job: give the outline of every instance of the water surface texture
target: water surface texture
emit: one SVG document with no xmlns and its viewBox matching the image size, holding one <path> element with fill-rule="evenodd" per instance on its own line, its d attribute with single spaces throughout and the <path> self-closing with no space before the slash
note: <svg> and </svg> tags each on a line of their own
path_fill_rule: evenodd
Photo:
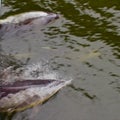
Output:
<svg viewBox="0 0 120 120">
<path fill-rule="evenodd" d="M 6 58 L 3 63 L 1 61 L 0 69 L 10 65 L 26 64 L 30 64 L 35 63 L 41 61 L 45 61 L 50 65 L 53 70 L 58 72 L 63 78 L 65 77 L 72 78 L 73 80 L 71 85 L 63 89 L 55 96 L 43 105 L 39 105 L 33 108 L 20 112 L 16 113 L 9 119 L 16 120 L 82 120 L 120 120 L 120 0 L 96 0 L 98 1 L 92 0 L 34 0 L 3 0 L 1 11 L 1 19 L 16 14 L 24 12 L 35 11 L 37 10 L 51 12 L 60 14 L 60 19 L 51 24 L 44 27 L 36 30 L 24 31 L 11 31 L 5 35 L 0 37 L 0 54 L 5 56 L 0 59 Z M 5 114 L 1 114 L 0 119 L 1 120 L 7 119 Z"/>
</svg>

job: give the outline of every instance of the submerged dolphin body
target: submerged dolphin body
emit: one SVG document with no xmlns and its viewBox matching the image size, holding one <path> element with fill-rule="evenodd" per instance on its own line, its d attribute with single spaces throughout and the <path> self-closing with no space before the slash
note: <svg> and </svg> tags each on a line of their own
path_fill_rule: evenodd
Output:
<svg viewBox="0 0 120 120">
<path fill-rule="evenodd" d="M 36 28 L 40 28 L 42 26 L 46 25 L 51 22 L 59 18 L 59 15 L 54 13 L 48 13 L 40 11 L 37 11 L 33 12 L 29 12 L 23 13 L 16 15 L 8 17 L 5 19 L 1 19 L 0 22 L 0 34 L 5 34 L 6 32 L 10 32 L 20 30 L 18 29 L 25 30 Z"/>
</svg>

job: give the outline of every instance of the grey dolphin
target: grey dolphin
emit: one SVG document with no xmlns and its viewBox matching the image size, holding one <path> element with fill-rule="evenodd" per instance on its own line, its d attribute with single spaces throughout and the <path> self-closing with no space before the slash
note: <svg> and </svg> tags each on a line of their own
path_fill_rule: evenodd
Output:
<svg viewBox="0 0 120 120">
<path fill-rule="evenodd" d="M 51 71 L 50 72 L 48 67 L 46 70 L 44 69 L 43 68 L 41 64 L 34 64 L 36 65 L 26 66 L 26 68 L 19 68 L 14 70 L 13 67 L 10 67 L 2 71 L 1 70 L 0 81 L 0 112 L 9 112 L 25 110 L 26 109 L 35 106 L 33 105 L 41 104 L 52 96 L 65 86 L 70 84 L 71 82 L 71 80 L 66 80 L 59 78 L 58 78 L 57 74 Z M 37 75 L 36 77 L 33 75 L 33 73 L 36 73 Z M 40 73 L 44 70 L 44 75 L 42 72 L 42 74 Z"/>
<path fill-rule="evenodd" d="M 19 111 L 24 110 L 38 104 L 42 104 L 45 100 L 47 100 L 56 93 L 62 88 L 67 85 L 71 83 L 71 80 L 67 81 L 63 80 L 42 80 L 38 79 L 40 80 L 27 80 L 15 83 L 7 85 L 1 86 L 0 91 L 0 96 L 1 94 L 0 101 L 0 112 L 8 112 Z"/>
<path fill-rule="evenodd" d="M 51 22 L 59 18 L 59 15 L 54 13 L 49 13 L 40 11 L 36 11 L 34 12 L 27 12 L 23 13 L 8 17 L 5 19 L 1 19 L 0 22 L 0 33 L 3 34 L 7 32 L 9 32 L 14 31 L 18 29 L 25 30 L 29 29 L 33 27 L 36 28 L 34 27 L 40 28 L 42 26 L 46 25 Z"/>
</svg>

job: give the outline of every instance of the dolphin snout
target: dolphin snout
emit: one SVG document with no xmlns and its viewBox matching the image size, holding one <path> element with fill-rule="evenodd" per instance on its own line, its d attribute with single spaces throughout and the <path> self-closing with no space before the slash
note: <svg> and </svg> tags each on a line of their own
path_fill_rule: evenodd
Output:
<svg viewBox="0 0 120 120">
<path fill-rule="evenodd" d="M 45 18 L 46 24 L 47 24 L 54 21 L 55 20 L 59 19 L 60 17 L 60 15 L 59 14 L 49 13 L 48 14 Z"/>
<path fill-rule="evenodd" d="M 60 17 L 59 13 L 58 15 L 57 13 L 55 19 L 59 19 Z"/>
<path fill-rule="evenodd" d="M 58 14 L 52 13 L 47 14 L 52 17 L 51 18 L 53 17 L 55 19 L 59 19 L 60 17 L 60 15 Z"/>
</svg>

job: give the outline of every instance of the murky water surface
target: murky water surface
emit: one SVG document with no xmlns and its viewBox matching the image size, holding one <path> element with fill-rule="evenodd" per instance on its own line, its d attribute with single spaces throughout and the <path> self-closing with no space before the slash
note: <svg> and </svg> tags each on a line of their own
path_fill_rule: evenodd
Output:
<svg viewBox="0 0 120 120">
<path fill-rule="evenodd" d="M 43 105 L 39 105 L 33 108 L 20 112 L 16 113 L 9 119 L 16 120 L 82 120 L 120 120 L 120 0 L 114 0 L 113 1 L 107 0 L 99 0 L 95 1 L 91 0 L 58 0 L 54 1 L 46 0 L 3 0 L 1 11 L 1 18 L 5 18 L 8 16 L 24 12 L 33 11 L 37 10 L 57 13 L 61 15 L 60 19 L 53 23 L 37 30 L 25 31 L 27 32 L 20 31 L 16 33 L 12 31 L 0 38 L 0 51 L 1 57 L 4 53 L 4 55 L 1 59 L 5 58 L 4 63 L 0 63 L 1 68 L 19 63 L 28 64 L 36 63 L 40 61 L 46 61 L 51 67 L 55 71 L 59 72 L 60 75 L 65 77 L 72 78 L 73 80 L 71 85 L 63 89 L 55 96 Z M 5 114 L 1 114 L 0 119 L 1 120 L 7 119 Z"/>
</svg>

